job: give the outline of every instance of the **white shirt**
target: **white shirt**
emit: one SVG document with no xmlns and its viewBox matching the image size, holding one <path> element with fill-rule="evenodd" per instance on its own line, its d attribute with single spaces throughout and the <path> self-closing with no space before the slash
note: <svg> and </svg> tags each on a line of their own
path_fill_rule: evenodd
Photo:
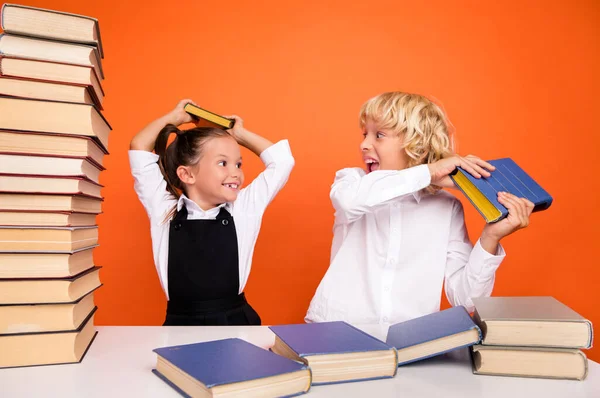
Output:
<svg viewBox="0 0 600 398">
<path fill-rule="evenodd" d="M 166 183 L 157 163 L 159 157 L 151 152 L 139 150 L 130 150 L 129 155 L 131 171 L 134 178 L 134 188 L 149 216 L 154 260 L 162 287 L 168 299 L 168 260 L 170 219 L 164 220 L 175 204 L 178 211 L 185 205 L 188 212 L 187 220 L 208 219 L 216 219 L 221 207 L 225 206 L 234 219 L 237 237 L 239 262 L 239 293 L 243 291 L 250 272 L 254 248 L 260 228 L 263 214 L 267 206 L 285 184 L 294 165 L 294 160 L 287 140 L 282 140 L 263 151 L 260 156 L 266 168 L 252 183 L 240 191 L 236 200 L 205 211 L 184 195 L 177 199 L 166 190 Z"/>
<path fill-rule="evenodd" d="M 340 320 L 355 324 L 392 324 L 439 311 L 442 287 L 445 281 L 446 294 L 452 306 L 463 305 L 472 308 L 471 297 L 490 296 L 493 287 L 495 272 L 505 255 L 500 245 L 495 256 L 484 250 L 479 242 L 473 247 L 467 233 L 461 201 L 444 191 L 433 194 L 421 193 L 422 189 L 430 185 L 430 174 L 427 164 L 399 171 L 375 171 L 368 174 L 358 168 L 343 169 L 337 172 L 330 195 L 335 211 L 334 235 L 329 268 L 317 289 L 305 318 L 306 322 L 318 322 Z"/>
</svg>

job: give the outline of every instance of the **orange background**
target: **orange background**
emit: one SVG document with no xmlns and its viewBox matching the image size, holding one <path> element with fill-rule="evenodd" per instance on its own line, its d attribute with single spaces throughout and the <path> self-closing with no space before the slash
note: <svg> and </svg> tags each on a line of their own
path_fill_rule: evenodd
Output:
<svg viewBox="0 0 600 398">
<path fill-rule="evenodd" d="M 267 211 L 255 252 L 253 270 L 245 293 L 266 324 L 301 322 L 311 298 L 328 265 L 333 216 L 328 194 L 336 169 L 360 164 L 357 113 L 363 101 L 383 91 L 401 90 L 433 96 L 443 104 L 456 128 L 459 154 L 474 154 L 487 159 L 512 156 L 555 197 L 550 210 L 533 215 L 530 227 L 503 240 L 508 256 L 498 271 L 494 295 L 553 295 L 600 326 L 598 250 L 598 128 L 600 52 L 600 7 L 597 1 L 514 1 L 481 3 L 477 1 L 381 1 L 359 4 L 349 1 L 259 2 L 145 1 L 136 6 L 134 1 L 24 0 L 25 4 L 98 17 L 105 48 L 105 114 L 113 127 L 105 171 L 100 178 L 105 187 L 104 214 L 99 217 L 101 247 L 94 252 L 104 285 L 97 294 L 98 325 L 158 325 L 163 321 L 166 302 L 153 264 L 148 219 L 133 190 L 127 155 L 129 140 L 147 123 L 172 109 L 179 99 L 189 97 L 212 111 L 242 115 L 248 128 L 274 140 L 289 138 L 297 163 L 288 183 Z M 484 220 L 464 201 L 471 240 L 478 239 Z M 247 182 L 261 170 L 261 162 L 246 150 L 244 154 Z M 600 348 L 588 351 L 590 358 L 600 360 Z"/>
</svg>

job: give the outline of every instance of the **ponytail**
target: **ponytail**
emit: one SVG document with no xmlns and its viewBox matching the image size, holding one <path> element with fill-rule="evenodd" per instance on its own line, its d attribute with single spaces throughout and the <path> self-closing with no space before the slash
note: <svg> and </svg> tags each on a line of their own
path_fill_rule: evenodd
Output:
<svg viewBox="0 0 600 398">
<path fill-rule="evenodd" d="M 166 189 L 177 198 L 181 195 L 182 185 L 177 175 L 177 170 L 178 166 L 175 152 L 176 145 L 174 141 L 171 145 L 167 145 L 169 136 L 173 133 L 177 133 L 178 138 L 183 132 L 172 124 L 168 124 L 160 131 L 155 143 L 155 152 L 159 157 L 158 164 L 162 174 L 167 184 Z"/>
</svg>

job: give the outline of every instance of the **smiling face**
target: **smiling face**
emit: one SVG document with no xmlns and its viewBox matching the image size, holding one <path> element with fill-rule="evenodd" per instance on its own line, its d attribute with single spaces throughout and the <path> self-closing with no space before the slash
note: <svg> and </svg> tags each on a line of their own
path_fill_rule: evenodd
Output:
<svg viewBox="0 0 600 398">
<path fill-rule="evenodd" d="M 186 191 L 190 199 L 194 200 L 205 210 L 219 205 L 223 203 L 235 201 L 244 181 L 244 174 L 242 170 L 242 160 L 239 145 L 231 136 L 210 138 L 203 146 L 200 159 L 196 165 L 179 167 L 186 167 L 190 177 L 186 185 Z"/>
<path fill-rule="evenodd" d="M 364 138 L 360 146 L 361 152 L 367 173 L 378 170 L 401 170 L 409 166 L 409 158 L 404 148 L 402 135 L 395 132 L 389 129 L 380 128 L 377 122 L 371 119 L 367 119 L 362 132 Z"/>
</svg>

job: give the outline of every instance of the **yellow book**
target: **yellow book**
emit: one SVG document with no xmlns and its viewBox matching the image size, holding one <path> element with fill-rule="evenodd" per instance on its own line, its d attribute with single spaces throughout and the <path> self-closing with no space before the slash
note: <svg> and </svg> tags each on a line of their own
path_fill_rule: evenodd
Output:
<svg viewBox="0 0 600 398">
<path fill-rule="evenodd" d="M 508 216 L 508 209 L 498 201 L 498 192 L 507 192 L 521 198 L 526 198 L 534 204 L 533 212 L 545 210 L 551 206 L 553 200 L 552 196 L 541 187 L 538 183 L 510 158 L 487 161 L 496 168 L 489 177 L 476 178 L 466 171 L 459 167 L 449 176 L 453 181 L 485 219 L 487 223 L 496 222 Z"/>
<path fill-rule="evenodd" d="M 234 126 L 235 120 L 229 119 L 204 109 L 194 105 L 190 103 L 185 105 L 184 110 L 193 116 L 199 118 L 203 122 L 209 122 L 205 124 L 208 127 L 214 127 L 214 126 L 225 129 L 229 129 Z"/>
</svg>

